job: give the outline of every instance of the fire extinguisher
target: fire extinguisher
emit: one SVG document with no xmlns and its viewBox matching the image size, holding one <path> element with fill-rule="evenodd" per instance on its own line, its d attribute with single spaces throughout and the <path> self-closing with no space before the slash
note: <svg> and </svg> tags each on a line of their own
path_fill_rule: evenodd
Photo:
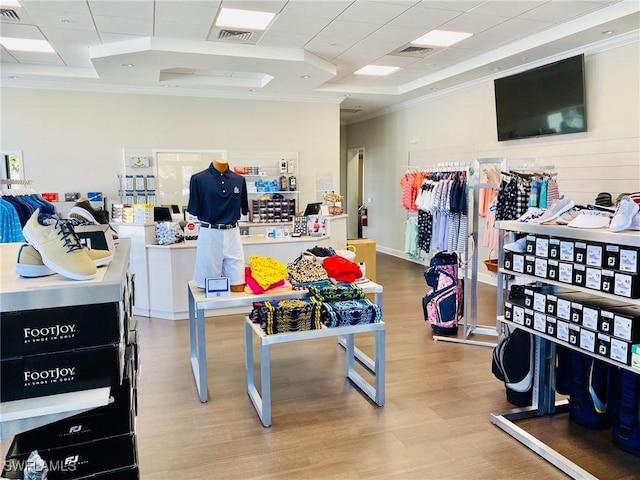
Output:
<svg viewBox="0 0 640 480">
<path fill-rule="evenodd" d="M 361 206 L 360 210 L 361 226 L 363 227 L 367 227 L 368 225 L 368 208 L 365 206 Z"/>
</svg>

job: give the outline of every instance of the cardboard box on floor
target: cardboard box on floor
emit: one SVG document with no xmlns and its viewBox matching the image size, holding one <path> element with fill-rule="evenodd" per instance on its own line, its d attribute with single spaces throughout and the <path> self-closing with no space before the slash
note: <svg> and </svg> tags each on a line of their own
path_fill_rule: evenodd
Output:
<svg viewBox="0 0 640 480">
<path fill-rule="evenodd" d="M 347 240 L 347 246 L 351 246 L 355 248 L 355 252 L 356 256 L 354 261 L 357 263 L 364 262 L 366 271 L 366 277 L 372 281 L 376 282 L 376 245 L 375 241 L 365 238 L 360 239 L 355 239 Z"/>
</svg>

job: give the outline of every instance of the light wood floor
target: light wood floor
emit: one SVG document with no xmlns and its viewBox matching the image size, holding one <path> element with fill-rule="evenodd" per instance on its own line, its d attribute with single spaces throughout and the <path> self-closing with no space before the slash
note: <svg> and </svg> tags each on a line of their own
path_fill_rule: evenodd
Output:
<svg viewBox="0 0 640 480">
<path fill-rule="evenodd" d="M 420 304 L 426 289 L 421 266 L 378 253 L 378 282 L 384 286 L 384 320 L 387 326 L 386 405 L 379 409 L 344 378 L 344 352 L 332 338 L 272 346 L 272 428 L 263 428 L 245 391 L 242 316 L 211 317 L 207 319 L 207 338 L 210 402 L 199 403 L 189 361 L 188 322 L 140 318 L 140 339 L 142 359 L 138 424 L 139 457 L 143 479 L 337 479 L 400 480 L 445 479 L 560 479 L 568 477 L 489 422 L 489 413 L 513 408 L 506 402 L 503 385 L 490 372 L 492 348 L 433 341 L 430 328 L 423 321 Z M 566 414 L 521 423 L 541 437 L 562 436 L 553 445 L 602 479 L 640 479 L 640 460 L 613 447 L 608 432 L 591 432 L 570 423 Z M 495 287 L 480 285 L 480 324 L 495 324 Z M 362 350 L 372 354 L 373 336 L 362 336 L 355 341 Z"/>
</svg>

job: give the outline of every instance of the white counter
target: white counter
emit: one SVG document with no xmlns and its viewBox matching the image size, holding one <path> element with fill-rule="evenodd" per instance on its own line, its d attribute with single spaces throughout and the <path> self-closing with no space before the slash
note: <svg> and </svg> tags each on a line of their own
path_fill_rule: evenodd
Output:
<svg viewBox="0 0 640 480">
<path fill-rule="evenodd" d="M 188 319 L 188 309 L 187 282 L 193 278 L 197 241 L 189 241 L 182 243 L 166 246 L 156 245 L 147 245 L 149 300 L 149 311 L 148 316 L 171 320 Z M 267 238 L 263 236 L 243 236 L 242 241 L 245 259 L 247 264 L 251 255 L 269 256 L 286 264 L 296 259 L 302 252 L 315 246 L 330 246 L 330 236 L 308 237 Z M 216 312 L 217 316 L 236 313 L 233 309 Z"/>
</svg>

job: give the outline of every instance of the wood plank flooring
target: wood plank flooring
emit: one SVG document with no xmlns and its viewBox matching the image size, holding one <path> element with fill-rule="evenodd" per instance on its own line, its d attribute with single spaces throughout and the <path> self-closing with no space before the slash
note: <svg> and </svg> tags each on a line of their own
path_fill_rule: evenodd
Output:
<svg viewBox="0 0 640 480">
<path fill-rule="evenodd" d="M 420 304 L 426 288 L 422 274 L 425 267 L 385 255 L 377 254 L 378 281 L 384 286 L 384 320 L 387 326 L 386 405 L 379 409 L 344 378 L 344 351 L 330 338 L 272 346 L 272 428 L 263 428 L 245 390 L 244 353 L 242 315 L 207 318 L 207 338 L 210 402 L 199 403 L 189 361 L 188 322 L 139 318 L 142 362 L 137 430 L 140 462 L 143 479 L 292 479 L 389 480 L 456 479 L 559 479 L 568 477 L 489 422 L 489 413 L 513 408 L 506 400 L 503 386 L 490 372 L 492 348 L 433 341 L 430 328 L 423 321 Z M 580 456 L 581 465 L 603 479 L 640 478 L 640 460 L 614 448 L 607 433 L 587 432 L 569 423 L 566 415 L 527 422 L 538 435 L 562 433 L 557 449 Z M 479 324 L 495 324 L 495 287 L 479 285 Z M 373 335 L 356 336 L 356 345 L 367 353 L 373 353 Z"/>
</svg>

